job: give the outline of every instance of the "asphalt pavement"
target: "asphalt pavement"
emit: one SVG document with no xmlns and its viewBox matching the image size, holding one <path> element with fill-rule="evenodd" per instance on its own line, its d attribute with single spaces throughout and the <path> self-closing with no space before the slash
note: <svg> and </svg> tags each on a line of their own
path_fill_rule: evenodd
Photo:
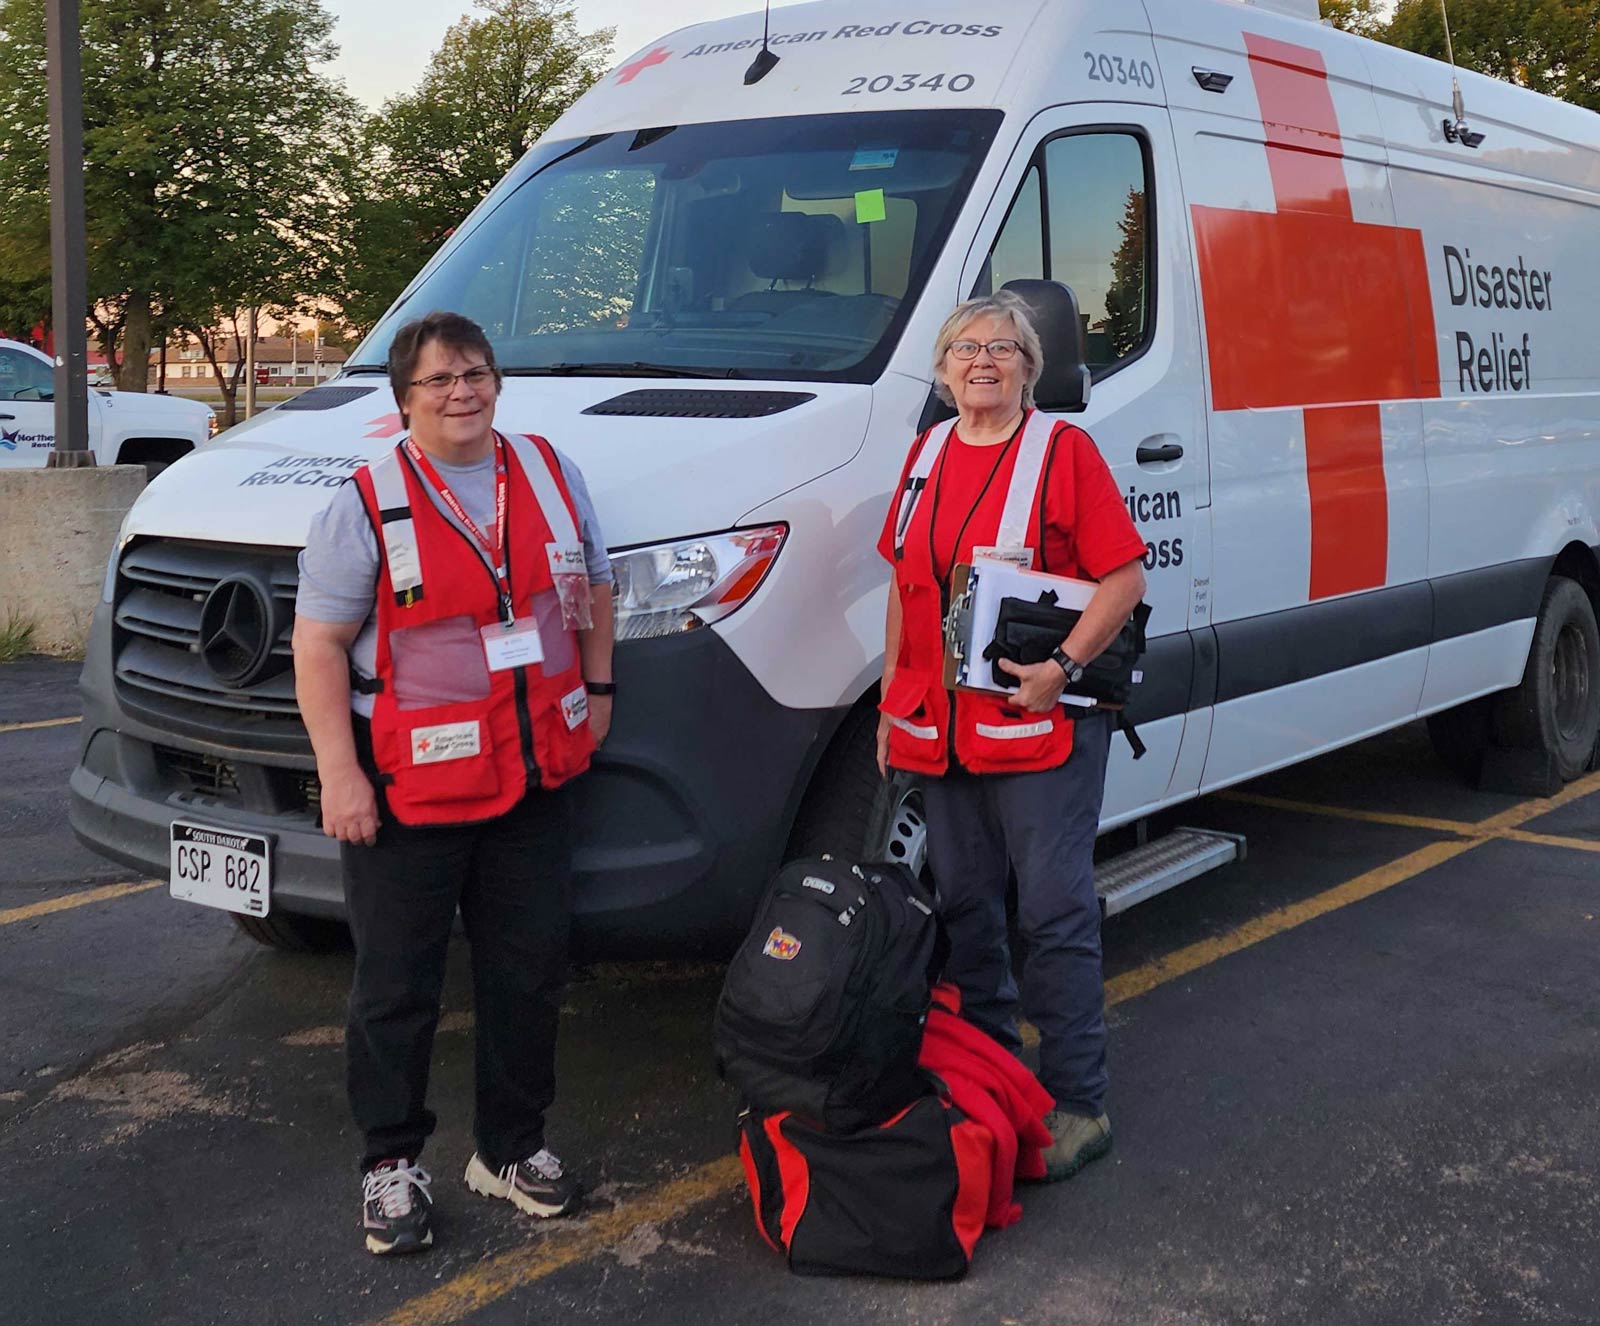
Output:
<svg viewBox="0 0 1600 1326">
<path fill-rule="evenodd" d="M 582 1218 L 539 1225 L 466 1191 L 460 1174 L 470 1153 L 471 1014 L 463 951 L 453 954 L 431 1092 L 442 1123 L 422 1162 L 435 1176 L 437 1247 L 419 1258 L 376 1260 L 361 1250 L 355 1134 L 344 1109 L 341 1028 L 350 957 L 285 955 L 255 946 L 222 914 L 191 906 L 77 846 L 65 824 L 64 783 L 78 744 L 73 665 L 34 659 L 0 667 L 0 1320 L 31 1326 L 326 1322 L 495 1326 L 571 1319 L 649 1323 L 1043 1323 L 1588 1324 L 1600 1319 L 1600 1022 L 1595 995 L 1600 929 L 1600 775 L 1546 801 L 1473 791 L 1451 780 L 1416 725 L 1182 808 L 1164 819 L 1247 834 L 1249 858 L 1116 917 L 1105 928 L 1116 1149 L 1067 1184 L 1021 1189 L 1022 1222 L 983 1239 L 964 1281 L 936 1284 L 795 1278 L 757 1237 L 733 1149 L 734 1100 L 709 1068 L 709 1026 L 721 972 L 707 963 L 599 964 L 579 971 L 567 999 L 551 1145 L 587 1178 L 593 1195 Z"/>
</svg>

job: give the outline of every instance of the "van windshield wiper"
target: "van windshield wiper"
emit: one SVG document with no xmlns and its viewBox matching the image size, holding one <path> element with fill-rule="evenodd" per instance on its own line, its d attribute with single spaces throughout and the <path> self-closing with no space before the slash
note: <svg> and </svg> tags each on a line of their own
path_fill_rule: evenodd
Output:
<svg viewBox="0 0 1600 1326">
<path fill-rule="evenodd" d="M 388 370 L 385 365 L 365 364 L 358 364 L 354 365 L 346 364 L 343 371 L 348 375 L 365 374 L 387 374 Z"/>
<path fill-rule="evenodd" d="M 509 375 L 602 376 L 625 376 L 704 379 L 731 379 L 745 376 L 738 369 L 706 370 L 638 361 L 624 362 L 592 362 L 570 363 L 561 362 L 537 368 L 511 369 L 504 370 Z"/>
</svg>

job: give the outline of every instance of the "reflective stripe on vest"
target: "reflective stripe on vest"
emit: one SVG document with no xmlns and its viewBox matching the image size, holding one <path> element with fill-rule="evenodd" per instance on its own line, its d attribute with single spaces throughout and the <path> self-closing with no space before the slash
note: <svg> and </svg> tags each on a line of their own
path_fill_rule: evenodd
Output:
<svg viewBox="0 0 1600 1326">
<path fill-rule="evenodd" d="M 995 543 L 998 548 L 1017 549 L 1025 547 L 1028 528 L 1055 422 L 1033 408 L 1023 429 L 1019 451 L 1008 489 Z M 957 420 L 950 420 L 931 429 L 903 485 L 894 538 L 894 550 L 897 560 L 903 551 L 905 537 L 933 469 L 955 429 Z"/>
<path fill-rule="evenodd" d="M 1045 735 L 1052 731 L 1053 725 L 1050 719 L 1044 719 L 1033 723 L 1000 725 L 978 722 L 974 725 L 977 735 L 999 740 L 1013 740 Z"/>
<path fill-rule="evenodd" d="M 523 436 L 512 436 L 505 439 L 517 457 L 550 527 L 556 545 L 564 550 L 578 545 L 578 535 L 572 515 L 542 450 Z"/>
<path fill-rule="evenodd" d="M 379 509 L 380 524 L 391 584 L 397 602 L 406 605 L 422 597 L 423 580 L 415 526 L 397 447 L 368 465 Z"/>
<path fill-rule="evenodd" d="M 937 726 L 927 725 L 917 725 L 898 717 L 891 717 L 891 725 L 918 740 L 934 740 L 938 738 L 939 732 Z"/>
</svg>

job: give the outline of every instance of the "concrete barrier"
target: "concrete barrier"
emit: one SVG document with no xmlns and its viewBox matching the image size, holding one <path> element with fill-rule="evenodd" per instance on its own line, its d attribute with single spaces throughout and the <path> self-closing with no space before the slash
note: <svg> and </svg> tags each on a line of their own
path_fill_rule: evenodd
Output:
<svg viewBox="0 0 1600 1326">
<path fill-rule="evenodd" d="M 100 595 L 107 560 L 124 515 L 147 483 L 144 466 L 130 465 L 74 469 L 0 469 L 0 624 L 13 615 L 35 623 L 34 648 L 44 653 L 80 655 L 86 643 L 90 621 Z"/>
</svg>

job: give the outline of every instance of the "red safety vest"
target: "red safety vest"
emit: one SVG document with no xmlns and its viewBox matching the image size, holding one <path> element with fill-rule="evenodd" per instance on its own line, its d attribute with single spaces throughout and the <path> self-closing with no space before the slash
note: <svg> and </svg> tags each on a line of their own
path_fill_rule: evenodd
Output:
<svg viewBox="0 0 1600 1326">
<path fill-rule="evenodd" d="M 583 565 L 575 508 L 553 449 L 541 437 L 505 437 L 507 519 L 503 557 L 515 618 L 538 621 L 544 662 L 490 672 L 477 631 L 502 620 L 498 582 L 479 546 L 441 512 L 429 496 L 429 485 L 400 446 L 358 471 L 354 477 L 380 546 L 376 626 L 376 685 L 372 725 L 374 755 L 392 813 L 405 825 L 450 824 L 487 820 L 512 809 L 532 785 L 552 789 L 587 770 L 594 747 L 575 635 L 564 623 L 553 571 Z M 402 709 L 395 685 L 395 636 L 421 627 L 436 627 L 405 640 L 406 668 L 428 669 L 430 649 L 463 692 L 482 696 Z"/>
<path fill-rule="evenodd" d="M 903 625 L 894 676 L 879 708 L 891 718 L 888 762 L 897 769 L 941 776 L 948 770 L 952 748 L 962 767 L 979 774 L 1038 771 L 1058 767 L 1071 755 L 1074 723 L 1059 703 L 1049 714 L 1036 714 L 1011 705 L 998 693 L 946 690 L 943 683 L 944 592 L 933 567 L 929 533 L 933 504 L 919 501 L 956 423 L 952 420 L 925 433 L 900 495 L 894 544 Z M 974 520 L 953 561 L 970 562 L 973 546 L 1033 550 L 1036 565 L 1042 544 L 1040 487 L 1057 422 L 1031 411 L 1025 423 L 1003 513 L 997 525 Z"/>
</svg>

